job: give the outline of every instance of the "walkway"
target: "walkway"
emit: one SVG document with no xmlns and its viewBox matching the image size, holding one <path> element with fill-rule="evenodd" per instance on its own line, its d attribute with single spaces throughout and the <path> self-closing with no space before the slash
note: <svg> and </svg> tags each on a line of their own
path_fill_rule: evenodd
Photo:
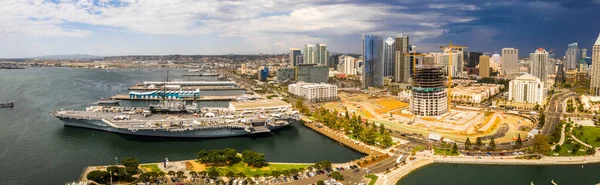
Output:
<svg viewBox="0 0 600 185">
<path fill-rule="evenodd" d="M 581 141 L 573 135 L 571 135 L 571 138 L 583 145 L 589 148 L 594 148 L 594 147 Z"/>
</svg>

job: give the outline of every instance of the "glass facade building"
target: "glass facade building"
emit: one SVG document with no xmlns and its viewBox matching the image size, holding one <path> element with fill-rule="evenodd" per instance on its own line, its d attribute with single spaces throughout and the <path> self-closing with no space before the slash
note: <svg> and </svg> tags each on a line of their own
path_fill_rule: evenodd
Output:
<svg viewBox="0 0 600 185">
<path fill-rule="evenodd" d="M 362 83 L 364 90 L 371 86 L 383 86 L 384 69 L 383 60 L 383 51 L 382 49 L 383 45 L 383 41 L 381 37 L 373 35 L 362 35 L 362 44 L 363 68 Z"/>
</svg>

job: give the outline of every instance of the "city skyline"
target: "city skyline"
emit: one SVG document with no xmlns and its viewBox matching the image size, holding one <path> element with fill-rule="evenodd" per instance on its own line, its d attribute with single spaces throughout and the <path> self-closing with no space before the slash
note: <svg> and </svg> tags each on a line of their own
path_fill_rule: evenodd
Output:
<svg viewBox="0 0 600 185">
<path fill-rule="evenodd" d="M 600 4 L 598 0 L 558 2 L 546 1 L 534 1 L 484 2 L 466 0 L 447 2 L 432 1 L 416 2 L 411 1 L 401 2 L 346 1 L 339 3 L 324 1 L 304 1 L 296 2 L 275 0 L 258 2 L 250 1 L 237 2 L 227 1 L 180 1 L 176 2 L 121 0 L 7 0 L 0 3 L 3 14 L 0 29 L 0 58 L 12 58 L 31 57 L 46 55 L 85 54 L 105 56 L 134 55 L 158 55 L 181 54 L 187 55 L 252 54 L 277 54 L 286 53 L 290 47 L 300 47 L 307 43 L 328 43 L 328 48 L 331 52 L 350 53 L 361 53 L 360 35 L 365 34 L 398 36 L 406 35 L 411 37 L 411 44 L 416 45 L 423 52 L 434 52 L 449 41 L 470 47 L 470 51 L 501 52 L 501 48 L 510 47 L 528 51 L 540 47 L 555 51 L 560 58 L 567 48 L 567 44 L 577 42 L 580 48 L 591 50 L 600 25 L 585 23 L 586 17 L 592 17 Z M 576 29 L 583 26 L 587 29 Z M 365 14 L 355 14 L 359 11 Z"/>
</svg>

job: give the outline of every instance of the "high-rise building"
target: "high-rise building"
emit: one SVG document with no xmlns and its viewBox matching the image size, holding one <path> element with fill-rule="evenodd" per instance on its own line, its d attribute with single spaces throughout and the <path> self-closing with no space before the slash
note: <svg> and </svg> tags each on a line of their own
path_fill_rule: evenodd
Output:
<svg viewBox="0 0 600 185">
<path fill-rule="evenodd" d="M 347 75 L 356 75 L 357 73 L 355 66 L 355 58 L 351 56 L 343 55 L 341 55 L 339 60 L 340 62 L 338 66 L 338 71 Z"/>
<path fill-rule="evenodd" d="M 587 49 L 583 48 L 582 50 L 581 48 L 581 58 L 587 58 Z"/>
<path fill-rule="evenodd" d="M 580 56 L 580 52 L 578 47 L 578 43 L 573 43 L 568 45 L 568 48 L 565 54 L 565 67 L 567 71 L 569 70 L 573 70 L 577 69 L 578 59 L 579 61 Z"/>
<path fill-rule="evenodd" d="M 306 44 L 304 48 L 303 60 L 303 64 L 313 64 L 316 62 L 314 61 L 315 55 L 315 47 L 309 44 Z"/>
<path fill-rule="evenodd" d="M 333 68 L 335 70 L 339 69 L 337 68 L 339 63 L 340 55 L 338 54 L 333 54 L 335 55 L 331 55 L 327 58 L 329 58 L 327 62 L 327 66 L 330 68 Z"/>
<path fill-rule="evenodd" d="M 449 68 L 450 54 L 446 51 L 442 53 L 432 53 L 433 56 L 436 57 L 437 65 L 444 67 L 444 73 L 448 74 L 448 73 L 452 72 L 452 76 L 457 77 L 461 71 L 459 71 L 458 66 L 459 63 L 461 58 L 462 52 L 453 51 L 452 56 L 452 69 Z"/>
<path fill-rule="evenodd" d="M 509 82 L 509 101 L 521 103 L 530 103 L 542 105 L 544 98 L 544 83 L 538 78 L 532 75 L 528 74 L 523 74 L 525 75 L 520 76 Z"/>
<path fill-rule="evenodd" d="M 410 101 L 410 108 L 413 114 L 420 116 L 440 116 L 448 112 L 448 94 L 446 84 L 447 81 L 443 71 L 443 67 L 435 66 L 437 67 L 426 66 L 422 67 L 415 68 L 415 73 L 413 78 L 412 91 L 412 95 Z"/>
<path fill-rule="evenodd" d="M 562 63 L 558 63 L 557 66 L 557 71 L 555 79 L 555 84 L 565 83 L 565 78 L 564 65 Z"/>
<path fill-rule="evenodd" d="M 277 69 L 277 81 L 280 82 L 285 82 L 287 81 L 294 80 L 295 76 L 295 69 L 293 68 L 281 68 Z"/>
<path fill-rule="evenodd" d="M 301 50 L 298 48 L 290 48 L 290 57 L 289 62 L 290 60 L 290 66 L 294 67 L 298 65 L 299 64 L 301 63 L 298 61 L 299 57 L 297 57 L 301 55 Z"/>
<path fill-rule="evenodd" d="M 264 82 L 266 82 L 269 75 L 269 70 L 267 66 L 263 66 L 259 68 L 258 75 L 258 80 Z"/>
<path fill-rule="evenodd" d="M 594 95 L 599 96 L 600 96 L 600 34 L 593 47 L 592 52 L 592 60 L 591 81 L 591 90 Z"/>
<path fill-rule="evenodd" d="M 409 49 L 409 37 L 407 36 L 403 36 L 401 37 L 396 37 L 395 40 L 395 55 L 394 78 L 396 82 L 408 82 L 410 77 L 411 69 L 411 65 Z"/>
<path fill-rule="evenodd" d="M 421 65 L 426 66 L 432 66 L 436 64 L 435 61 L 435 59 L 433 55 L 427 55 L 423 57 L 423 64 Z"/>
<path fill-rule="evenodd" d="M 486 55 L 481 55 L 479 59 L 479 77 L 489 77 L 490 75 L 490 57 Z"/>
<path fill-rule="evenodd" d="M 548 57 L 548 62 L 546 64 L 546 72 L 547 76 L 556 74 L 556 65 L 557 61 L 554 59 L 552 59 Z"/>
<path fill-rule="evenodd" d="M 530 74 L 538 78 L 543 82 L 546 82 L 547 71 L 546 69 L 549 61 L 548 54 L 543 48 L 538 48 L 534 53 L 530 53 L 530 59 L 529 74 Z"/>
<path fill-rule="evenodd" d="M 476 67 L 479 63 L 479 59 L 481 55 L 482 57 L 483 53 L 484 52 L 469 52 L 469 59 L 467 65 L 467 67 Z"/>
<path fill-rule="evenodd" d="M 382 48 L 383 46 L 383 41 L 381 37 L 373 35 L 362 35 L 362 54 L 363 58 L 362 73 L 363 71 L 362 80 L 362 88 L 366 89 L 371 86 L 383 86 L 384 71 L 383 58 L 382 60 L 383 52 Z"/>
<path fill-rule="evenodd" d="M 317 43 L 315 46 L 314 50 L 314 54 L 313 63 L 321 66 L 325 66 L 328 64 L 329 52 L 327 49 L 327 46 L 324 44 Z"/>
<path fill-rule="evenodd" d="M 502 68 L 505 74 L 517 74 L 519 73 L 518 60 L 518 49 L 512 48 L 503 48 L 501 57 L 502 63 Z"/>
<path fill-rule="evenodd" d="M 395 66 L 394 64 L 395 62 L 395 54 L 396 44 L 394 39 L 390 37 L 388 37 L 383 44 L 384 44 L 383 49 L 383 53 L 384 73 L 384 77 L 391 77 L 395 76 L 394 70 Z"/>
<path fill-rule="evenodd" d="M 301 82 L 314 83 L 325 83 L 328 81 L 329 69 L 327 66 L 318 66 L 315 64 L 302 64 L 298 66 L 297 75 L 297 81 Z"/>
</svg>

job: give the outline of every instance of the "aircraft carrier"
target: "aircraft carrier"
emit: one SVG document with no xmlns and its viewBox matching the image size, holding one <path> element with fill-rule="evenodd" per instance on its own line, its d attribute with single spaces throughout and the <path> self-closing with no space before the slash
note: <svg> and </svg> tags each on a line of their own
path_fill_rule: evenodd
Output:
<svg viewBox="0 0 600 185">
<path fill-rule="evenodd" d="M 94 106 L 86 108 L 86 110 L 56 110 L 50 114 L 62 120 L 65 126 L 79 127 L 99 130 L 117 133 L 142 136 L 163 137 L 204 138 L 230 137 L 266 133 L 289 126 L 299 120 L 299 115 L 288 106 L 263 107 L 251 110 L 237 110 L 229 108 L 206 108 L 195 110 L 196 105 L 191 106 L 179 105 L 166 105 L 162 106 L 150 106 L 149 108 L 129 107 Z M 261 105 L 270 104 L 265 102 L 256 102 L 257 105 Z M 248 106 L 248 102 L 244 102 L 243 106 Z"/>
</svg>

